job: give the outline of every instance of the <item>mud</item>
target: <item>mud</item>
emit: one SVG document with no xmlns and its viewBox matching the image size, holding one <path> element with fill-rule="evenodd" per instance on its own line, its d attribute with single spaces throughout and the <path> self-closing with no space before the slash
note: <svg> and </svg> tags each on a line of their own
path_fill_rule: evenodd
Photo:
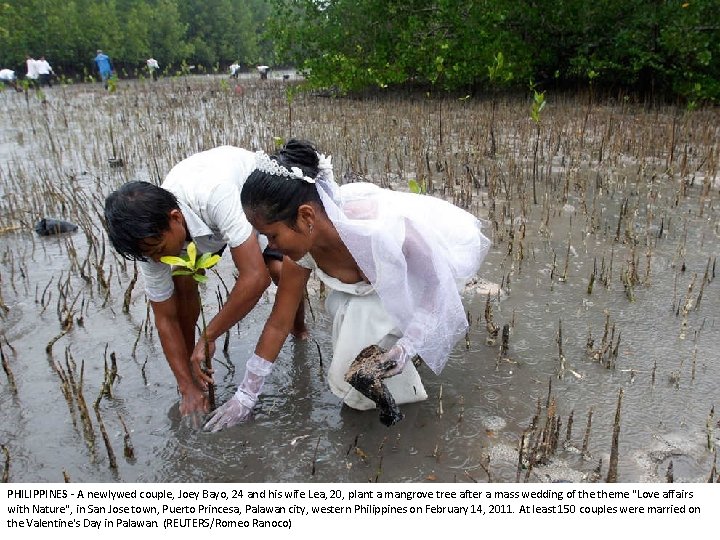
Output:
<svg viewBox="0 0 720 540">
<path fill-rule="evenodd" d="M 345 376 L 347 382 L 367 398 L 376 403 L 379 413 L 379 420 L 386 426 L 390 426 L 402 420 L 404 416 L 384 382 L 382 376 L 381 359 L 384 352 L 378 345 L 370 345 L 362 350 L 351 364 Z"/>
<path fill-rule="evenodd" d="M 540 129 L 529 119 L 530 103 L 521 98 L 447 97 L 389 93 L 348 98 L 286 93 L 287 81 L 272 71 L 267 81 L 252 77 L 230 82 L 226 76 L 176 77 L 155 81 L 121 81 L 115 94 L 98 85 L 55 86 L 36 94 L 0 92 L 0 109 L 7 121 L 0 128 L 0 347 L 4 361 L 0 377 L 0 439 L 10 482 L 473 482 L 606 481 L 618 393 L 623 389 L 617 475 L 620 482 L 665 482 L 672 463 L 675 482 L 707 482 L 715 464 L 718 435 L 717 390 L 720 384 L 720 298 L 716 276 L 720 241 L 718 161 L 719 119 L 715 108 L 690 112 L 674 107 L 651 108 L 624 98 L 594 104 L 585 96 L 548 95 Z M 196 431 L 180 422 L 174 380 L 164 358 L 135 266 L 117 257 L 109 246 L 100 220 L 103 197 L 123 182 L 137 179 L 159 182 L 176 162 L 199 150 L 223 144 L 273 151 L 277 138 L 308 137 L 332 157 L 338 180 L 365 180 L 404 190 L 413 179 L 425 192 L 451 200 L 484 220 L 494 243 L 478 277 L 463 296 L 471 328 L 439 376 L 419 367 L 429 400 L 401 408 L 406 418 L 388 428 L 378 422 L 377 411 L 350 411 L 329 391 L 324 376 L 330 362 L 331 324 L 323 309 L 324 293 L 316 280 L 309 285 L 308 318 L 311 340 L 286 342 L 251 423 L 215 434 Z M 248 316 L 219 341 L 214 364 L 218 403 L 231 397 L 272 306 L 272 288 Z M 212 314 L 234 281 L 233 265 L 226 255 L 202 291 L 206 314 Z M 78 224 L 77 232 L 40 238 L 32 229 L 43 216 Z"/>
</svg>

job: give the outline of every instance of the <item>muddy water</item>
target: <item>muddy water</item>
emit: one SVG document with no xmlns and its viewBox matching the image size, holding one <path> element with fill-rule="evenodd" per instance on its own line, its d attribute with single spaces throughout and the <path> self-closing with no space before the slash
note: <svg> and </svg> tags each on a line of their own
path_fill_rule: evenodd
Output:
<svg viewBox="0 0 720 540">
<path fill-rule="evenodd" d="M 343 100 L 317 96 L 285 97 L 283 80 L 227 82 L 225 78 L 200 77 L 122 84 L 116 95 L 88 85 L 48 89 L 42 97 L 0 93 L 0 107 L 13 124 L 0 130 L 0 300 L 1 346 L 10 374 L 0 373 L 0 441 L 9 456 L 9 480 L 15 482 L 116 482 L 366 482 L 605 481 L 618 399 L 621 390 L 618 480 L 628 482 L 665 481 L 670 463 L 675 481 L 706 481 L 713 466 L 719 414 L 710 417 L 720 386 L 720 302 L 714 264 L 720 248 L 718 209 L 716 112 L 646 111 L 630 105 L 598 105 L 588 114 L 572 100 L 551 101 L 541 134 L 537 205 L 533 204 L 530 185 L 535 130 L 524 101 L 499 103 L 498 154 L 487 156 L 490 104 L 481 100 L 432 100 L 410 96 Z M 139 282 L 131 291 L 127 314 L 122 306 L 134 267 L 115 257 L 103 237 L 97 216 L 105 194 L 128 178 L 159 180 L 178 159 L 221 143 L 272 150 L 273 138 L 291 134 L 310 138 L 333 155 L 338 177 L 366 179 L 403 188 L 408 179 L 430 179 L 436 193 L 460 202 L 484 219 L 495 244 L 481 271 L 482 280 L 501 285 L 501 292 L 483 281 L 467 288 L 465 300 L 471 327 L 440 377 L 421 367 L 429 398 L 425 403 L 402 406 L 406 419 L 387 429 L 373 412 L 349 411 L 329 392 L 323 377 L 330 360 L 330 328 L 316 284 L 310 287 L 311 341 L 286 342 L 252 423 L 216 434 L 201 433 L 180 422 L 176 394 Z M 230 332 L 226 355 L 219 339 L 215 365 L 218 398 L 223 401 L 233 393 L 272 304 L 270 290 L 251 314 Z M 558 449 L 528 470 L 527 459 L 518 468 L 520 441 L 539 409 L 539 424 L 548 417 L 548 405 L 561 421 Z M 204 290 L 204 308 L 211 314 L 233 277 L 231 261 L 224 259 Z M 41 239 L 30 228 L 42 216 L 66 218 L 82 225 L 77 234 Z M 487 290 L 493 324 L 509 329 L 509 348 L 501 355 L 501 339 L 487 340 Z M 64 393 L 62 380 L 74 380 L 89 408 L 89 427 L 83 424 L 77 391 Z M 118 377 L 95 409 L 106 371 L 115 357 Z M 601 352 L 606 320 L 612 341 L 609 352 Z M 624 287 L 621 276 L 635 273 L 631 287 Z M 122 157 L 125 167 L 110 167 L 112 157 Z M 591 295 L 587 289 L 594 267 L 597 273 Z M 561 327 L 563 360 L 557 345 Z M 605 365 L 614 348 L 613 367 Z"/>
</svg>

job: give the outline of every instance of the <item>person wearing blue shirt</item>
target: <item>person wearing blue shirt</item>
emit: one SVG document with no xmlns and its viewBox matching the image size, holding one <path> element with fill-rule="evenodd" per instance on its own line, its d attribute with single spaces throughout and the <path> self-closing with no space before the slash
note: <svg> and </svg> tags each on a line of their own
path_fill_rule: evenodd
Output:
<svg viewBox="0 0 720 540">
<path fill-rule="evenodd" d="M 94 59 L 102 81 L 106 90 L 108 87 L 108 80 L 112 72 L 112 65 L 110 59 L 107 55 L 102 52 L 99 48 L 97 51 L 97 55 Z"/>
</svg>

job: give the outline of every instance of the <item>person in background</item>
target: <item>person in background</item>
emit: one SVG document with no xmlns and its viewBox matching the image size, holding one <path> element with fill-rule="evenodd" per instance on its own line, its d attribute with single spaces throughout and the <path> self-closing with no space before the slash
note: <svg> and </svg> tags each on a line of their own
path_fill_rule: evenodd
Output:
<svg viewBox="0 0 720 540">
<path fill-rule="evenodd" d="M 39 76 L 38 65 L 37 61 L 30 55 L 26 55 L 26 78 L 30 83 L 30 85 L 34 87 L 38 87 L 38 80 Z"/>
<path fill-rule="evenodd" d="M 325 301 L 332 323 L 333 358 L 327 374 L 330 390 L 351 408 L 362 410 L 374 408 L 376 404 L 352 387 L 344 378 L 351 363 L 365 346 L 377 344 L 386 352 L 378 359 L 378 369 L 397 404 L 426 400 L 427 393 L 411 359 L 417 355 L 437 374 L 442 371 L 455 344 L 464 336 L 469 325 L 459 290 L 475 276 L 490 246 L 475 216 L 443 200 L 431 196 L 393 191 L 368 183 L 352 183 L 339 186 L 334 180 L 330 158 L 318 153 L 311 143 L 291 139 L 274 157 L 257 152 L 255 170 L 242 187 L 241 200 L 246 217 L 255 229 L 268 238 L 269 247 L 285 255 L 273 310 L 246 365 L 244 377 L 233 397 L 216 410 L 204 427 L 213 432 L 248 420 L 292 325 L 294 312 L 303 300 L 306 283 L 312 270 L 331 292 Z"/>
<path fill-rule="evenodd" d="M 159 64 L 156 59 L 152 58 L 147 59 L 146 62 L 150 77 L 153 81 L 157 80 L 157 73 L 156 73 L 159 69 Z"/>
<path fill-rule="evenodd" d="M 97 54 L 94 60 L 102 82 L 105 89 L 108 89 L 108 80 L 112 73 L 112 64 L 110 59 L 108 55 L 104 54 L 102 50 L 98 49 Z"/>
<path fill-rule="evenodd" d="M 44 56 L 41 56 L 39 60 L 37 60 L 38 78 L 40 86 L 46 85 L 52 88 L 52 78 L 54 74 L 52 68 Z"/>
<path fill-rule="evenodd" d="M 260 79 L 266 79 L 268 78 L 268 74 L 270 67 L 265 65 L 260 65 L 255 69 L 257 69 L 260 75 Z"/>
<path fill-rule="evenodd" d="M 23 90 L 17 86 L 17 78 L 14 70 L 6 69 L 0 69 L 0 82 L 5 86 L 9 86 L 15 89 L 16 91 L 20 92 Z"/>
<path fill-rule="evenodd" d="M 206 345 L 211 358 L 215 350 L 215 341 L 249 313 L 273 279 L 278 280 L 283 255 L 268 249 L 261 251 L 259 238 L 243 213 L 240 201 L 240 189 L 255 165 L 254 153 L 241 148 L 222 146 L 192 155 L 173 167 L 160 187 L 146 182 L 128 182 L 106 197 L 104 215 L 110 241 L 119 254 L 128 259 L 138 261 L 147 296 L 153 311 L 160 342 L 181 394 L 180 413 L 198 427 L 201 415 L 208 412 L 207 386 L 213 379 L 200 368 L 204 364 Z M 197 284 L 191 276 L 172 276 L 171 267 L 159 261 L 164 256 L 180 256 L 191 240 L 196 244 L 198 257 L 203 253 L 222 253 L 227 246 L 238 273 L 237 279 L 222 308 L 208 323 L 202 335 L 196 340 L 196 325 L 200 312 L 200 301 Z M 293 332 L 299 340 L 307 337 L 304 319 L 304 305 L 297 308 Z"/>
</svg>

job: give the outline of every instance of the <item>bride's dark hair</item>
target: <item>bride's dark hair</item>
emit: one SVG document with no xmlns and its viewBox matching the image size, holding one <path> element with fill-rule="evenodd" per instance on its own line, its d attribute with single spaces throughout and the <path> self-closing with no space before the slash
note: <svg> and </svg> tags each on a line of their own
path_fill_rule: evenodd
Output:
<svg viewBox="0 0 720 540">
<path fill-rule="evenodd" d="M 298 208 L 303 204 L 314 202 L 322 211 L 323 207 L 315 185 L 297 178 L 274 174 L 255 169 L 244 183 L 241 195 L 241 201 L 246 213 L 260 217 L 267 223 L 282 221 L 292 227 L 296 223 Z M 275 154 L 269 157 L 289 170 L 294 167 L 300 168 L 304 176 L 315 178 L 319 171 L 318 167 L 319 161 L 318 154 L 313 144 L 306 140 L 291 139 Z"/>
</svg>

